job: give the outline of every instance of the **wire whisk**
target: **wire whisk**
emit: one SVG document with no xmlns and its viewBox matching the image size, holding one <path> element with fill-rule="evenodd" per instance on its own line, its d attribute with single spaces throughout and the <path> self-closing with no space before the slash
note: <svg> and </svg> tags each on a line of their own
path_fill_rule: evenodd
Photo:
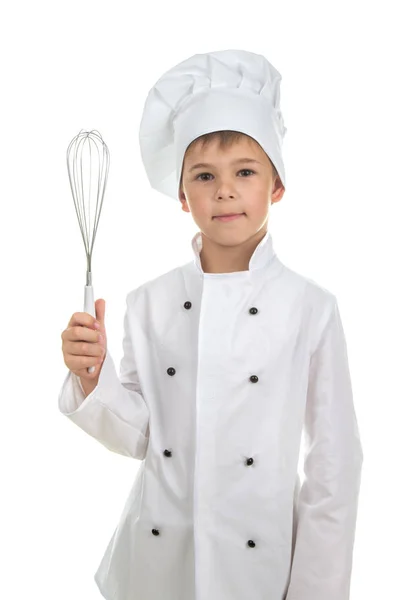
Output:
<svg viewBox="0 0 400 600">
<path fill-rule="evenodd" d="M 72 194 L 85 249 L 87 261 L 86 274 L 86 284 L 84 290 L 84 311 L 95 317 L 95 309 L 94 294 L 92 284 L 92 255 L 107 182 L 110 161 L 109 150 L 98 130 L 87 131 L 81 130 L 70 143 L 67 150 L 67 167 Z M 96 367 L 88 367 L 88 372 L 92 373 Z M 95 213 L 93 213 L 95 201 Z"/>
</svg>

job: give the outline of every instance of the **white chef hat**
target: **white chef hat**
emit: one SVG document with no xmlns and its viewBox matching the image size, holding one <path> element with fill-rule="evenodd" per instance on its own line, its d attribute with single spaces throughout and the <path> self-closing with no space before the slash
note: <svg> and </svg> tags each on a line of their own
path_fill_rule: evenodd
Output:
<svg viewBox="0 0 400 600">
<path fill-rule="evenodd" d="M 234 49 L 196 54 L 173 67 L 161 76 L 149 92 L 144 106 L 139 133 L 139 140 L 142 159 L 151 187 L 179 201 L 179 184 L 185 151 L 191 142 L 201 135 L 215 131 L 234 130 L 247 134 L 256 140 L 264 150 L 274 165 L 285 187 L 285 173 L 282 155 L 282 144 L 286 129 L 280 109 L 280 87 L 281 75 L 264 56 L 247 51 Z"/>
</svg>

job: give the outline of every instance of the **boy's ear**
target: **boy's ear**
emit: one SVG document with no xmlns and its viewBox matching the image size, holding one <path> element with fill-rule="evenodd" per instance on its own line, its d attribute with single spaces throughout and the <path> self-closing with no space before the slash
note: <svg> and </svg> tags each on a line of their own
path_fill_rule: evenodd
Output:
<svg viewBox="0 0 400 600">
<path fill-rule="evenodd" d="M 182 210 L 186 212 L 190 212 L 190 210 L 187 202 L 186 197 L 183 191 L 180 191 L 179 194 L 179 199 L 181 203 L 182 207 Z"/>
</svg>

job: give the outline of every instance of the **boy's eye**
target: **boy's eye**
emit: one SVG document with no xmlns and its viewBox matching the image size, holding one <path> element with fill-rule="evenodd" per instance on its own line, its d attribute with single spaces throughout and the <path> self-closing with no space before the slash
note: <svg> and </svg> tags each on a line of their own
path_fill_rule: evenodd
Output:
<svg viewBox="0 0 400 600">
<path fill-rule="evenodd" d="M 253 170 L 247 169 L 243 169 L 238 172 L 240 173 L 244 172 L 255 173 Z M 194 179 L 198 179 L 200 178 L 204 175 L 212 175 L 209 173 L 201 173 Z M 208 181 L 208 178 L 207 180 L 201 179 L 201 181 Z"/>
</svg>

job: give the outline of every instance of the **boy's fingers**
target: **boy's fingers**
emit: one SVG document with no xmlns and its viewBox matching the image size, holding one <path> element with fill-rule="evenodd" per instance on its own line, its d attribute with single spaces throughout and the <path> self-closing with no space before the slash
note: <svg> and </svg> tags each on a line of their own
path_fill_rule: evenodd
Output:
<svg viewBox="0 0 400 600">
<path fill-rule="evenodd" d="M 83 326 L 90 327 L 88 328 L 95 329 L 94 325 L 96 318 L 86 312 L 77 312 L 72 315 L 67 328 L 73 327 L 78 325 Z"/>
<path fill-rule="evenodd" d="M 70 338 L 64 341 L 64 351 L 66 354 L 82 356 L 100 356 L 104 353 L 105 349 L 98 339 L 94 339 L 88 336 L 85 340 L 81 338 L 76 341 Z M 85 330 L 89 332 L 91 330 Z"/>
<path fill-rule="evenodd" d="M 68 355 L 68 366 L 70 370 L 77 373 L 81 371 L 84 377 L 88 376 L 86 370 L 88 367 L 95 366 L 97 372 L 101 366 L 102 360 L 100 360 L 101 357 L 84 356 Z"/>
<path fill-rule="evenodd" d="M 100 299 L 95 302 L 95 307 L 96 317 L 97 319 L 100 323 L 102 328 L 104 329 L 105 325 L 105 301 L 104 299 Z"/>
</svg>

